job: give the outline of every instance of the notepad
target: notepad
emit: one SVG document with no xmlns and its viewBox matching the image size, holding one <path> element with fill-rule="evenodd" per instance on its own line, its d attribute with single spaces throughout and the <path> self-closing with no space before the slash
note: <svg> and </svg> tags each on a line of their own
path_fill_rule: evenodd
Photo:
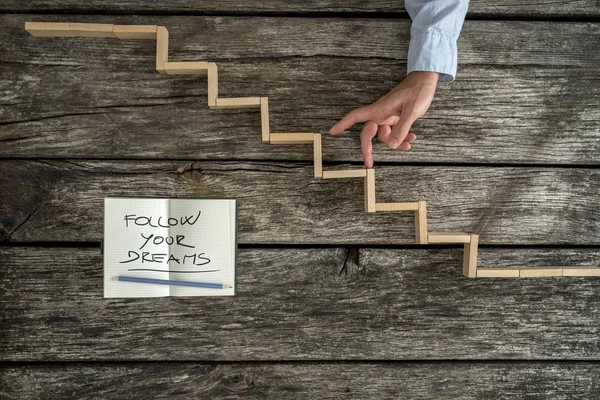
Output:
<svg viewBox="0 0 600 400">
<path fill-rule="evenodd" d="M 104 258 L 104 298 L 184 296 L 235 296 L 236 286 L 237 220 L 237 201 L 233 199 L 151 198 L 117 197 L 106 197 L 104 203 L 105 219 L 103 248 Z M 227 285 L 232 287 L 218 289 L 123 281 L 118 281 L 120 276 L 167 280 L 196 282 Z"/>
</svg>

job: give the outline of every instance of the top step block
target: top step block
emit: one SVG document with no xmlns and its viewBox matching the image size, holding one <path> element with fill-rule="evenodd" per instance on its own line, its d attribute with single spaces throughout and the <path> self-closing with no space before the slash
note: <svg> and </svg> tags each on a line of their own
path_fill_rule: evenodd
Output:
<svg viewBox="0 0 600 400">
<path fill-rule="evenodd" d="M 75 37 L 75 35 L 70 29 L 70 24 L 67 22 L 25 22 L 25 30 L 33 36 L 40 37 Z"/>
<path fill-rule="evenodd" d="M 73 34 L 78 37 L 116 37 L 116 36 L 113 30 L 114 24 L 106 24 L 84 23 L 69 23 L 70 29 Z"/>
<path fill-rule="evenodd" d="M 156 39 L 157 33 L 157 25 L 113 25 L 113 31 L 116 37 L 120 39 L 127 40 L 131 39 L 142 40 L 151 40 Z"/>
</svg>

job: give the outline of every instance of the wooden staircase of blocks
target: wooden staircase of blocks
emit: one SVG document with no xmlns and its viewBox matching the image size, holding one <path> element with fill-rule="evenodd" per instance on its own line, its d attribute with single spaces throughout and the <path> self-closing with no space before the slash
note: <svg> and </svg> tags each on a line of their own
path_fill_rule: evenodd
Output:
<svg viewBox="0 0 600 400">
<path fill-rule="evenodd" d="M 427 224 L 426 201 L 388 203 L 377 203 L 375 193 L 375 169 L 356 169 L 324 171 L 322 165 L 321 133 L 270 133 L 268 97 L 218 98 L 218 69 L 216 63 L 203 61 L 185 62 L 173 62 L 168 59 L 169 35 L 167 27 L 152 25 L 123 25 L 62 22 L 58 23 L 42 22 L 25 22 L 25 28 L 32 36 L 55 37 L 108 37 L 122 39 L 139 39 L 156 40 L 156 68 L 159 73 L 170 75 L 198 75 L 207 76 L 208 86 L 208 106 L 213 109 L 250 108 L 260 109 L 262 138 L 262 142 L 277 145 L 296 145 L 311 144 L 314 150 L 314 177 L 321 179 L 361 178 L 364 182 L 364 194 L 365 212 L 398 212 L 413 211 L 415 218 L 415 243 L 420 244 L 464 244 L 463 273 L 468 278 L 485 277 L 547 277 L 570 276 L 600 276 L 600 267 L 590 267 L 482 268 L 477 268 L 478 234 L 457 232 L 428 232 Z"/>
</svg>

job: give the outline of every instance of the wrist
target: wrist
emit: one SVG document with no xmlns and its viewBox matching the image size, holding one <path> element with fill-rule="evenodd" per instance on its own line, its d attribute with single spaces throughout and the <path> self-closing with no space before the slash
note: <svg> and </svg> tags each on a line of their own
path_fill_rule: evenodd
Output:
<svg viewBox="0 0 600 400">
<path fill-rule="evenodd" d="M 410 73 L 407 76 L 420 81 L 427 84 L 432 84 L 437 85 L 437 83 L 439 79 L 439 73 L 430 71 L 414 71 Z"/>
</svg>

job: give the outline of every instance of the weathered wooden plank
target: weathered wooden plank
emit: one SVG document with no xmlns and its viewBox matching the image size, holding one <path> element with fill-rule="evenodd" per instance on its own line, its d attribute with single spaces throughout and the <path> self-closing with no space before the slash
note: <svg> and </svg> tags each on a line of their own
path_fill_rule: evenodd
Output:
<svg viewBox="0 0 600 400">
<path fill-rule="evenodd" d="M 120 42 L 108 39 L 46 39 L 29 37 L 22 25 L 27 16 L 0 16 L 7 29 L 0 32 L 0 46 L 6 49 L 0 75 L 0 101 L 4 106 L 0 118 L 0 157 L 55 157 L 207 159 L 310 160 L 313 152 L 307 147 L 265 147 L 260 141 L 260 117 L 256 111 L 210 110 L 207 106 L 206 78 L 190 77 L 163 77 L 154 71 L 155 46 L 149 41 Z M 428 114 L 412 127 L 418 135 L 413 152 L 395 152 L 378 143 L 375 147 L 375 161 L 391 161 L 597 164 L 600 150 L 599 29 L 593 24 L 580 24 L 472 21 L 461 40 L 461 67 L 458 80 L 450 86 L 441 87 Z M 223 96 L 269 96 L 272 132 L 324 132 L 351 109 L 375 100 L 395 85 L 404 74 L 408 26 L 399 21 L 254 18 L 250 20 L 237 18 L 171 17 L 158 20 L 169 27 L 173 60 L 213 60 L 219 62 L 220 92 Z M 357 133 L 333 138 L 325 134 L 323 138 L 324 161 L 361 161 Z M 520 38 L 537 36 L 543 31 L 544 46 Z M 144 17 L 124 22 L 157 23 L 156 18 Z M 120 22 L 103 16 L 104 21 Z"/>
<path fill-rule="evenodd" d="M 162 13 L 240 13 L 247 14 L 300 13 L 305 14 L 329 12 L 364 13 L 386 13 L 382 16 L 388 17 L 401 15 L 407 17 L 403 1 L 387 0 L 368 1 L 354 0 L 315 0 L 303 1 L 273 0 L 266 2 L 255 2 L 249 3 L 237 0 L 221 0 L 217 2 L 208 0 L 153 2 L 149 4 L 141 0 L 123 0 L 107 1 L 95 0 L 83 2 L 72 0 L 53 1 L 49 0 L 34 0 L 23 3 L 0 0 L 0 11 L 5 12 L 104 12 L 129 13 L 133 14 Z M 596 0 L 587 0 L 547 1 L 539 0 L 523 2 L 514 2 L 507 0 L 491 2 L 483 0 L 470 0 L 468 17 L 484 16 L 489 17 L 553 17 L 586 18 L 600 15 L 600 8 Z"/>
<path fill-rule="evenodd" d="M 103 218 L 103 200 L 105 196 L 237 197 L 239 208 L 239 243 L 326 243 L 385 244 L 414 242 L 414 216 L 410 213 L 364 213 L 363 180 L 323 180 L 313 178 L 313 164 L 225 162 L 71 161 L 65 160 L 28 161 L 0 160 L 0 237 L 14 241 L 98 241 L 102 238 Z M 429 229 L 433 231 L 479 233 L 482 244 L 600 244 L 600 203 L 600 170 L 569 168 L 522 168 L 385 166 L 377 170 L 377 201 L 384 202 L 427 200 Z"/>
<path fill-rule="evenodd" d="M 125 17 L 90 15 L 20 15 L 6 14 L 0 16 L 4 28 L 2 36 L 7 45 L 4 60 L 9 62 L 26 57 L 28 63 L 45 65 L 64 64 L 75 66 L 85 63 L 96 69 L 122 68 L 123 57 L 148 65 L 148 48 L 155 50 L 150 40 L 143 45 L 140 41 L 124 42 L 113 39 L 99 39 L 32 38 L 24 29 L 24 21 L 103 23 L 121 24 L 164 25 L 169 29 L 169 57 L 173 56 L 173 61 L 210 61 L 265 58 L 331 56 L 356 59 L 362 58 L 381 60 L 406 61 L 410 34 L 410 21 L 394 19 L 233 17 L 155 16 Z M 600 29 L 597 23 L 586 22 L 514 21 L 487 21 L 466 21 L 459 39 L 459 64 L 463 66 L 471 64 L 519 66 L 524 65 L 588 67 L 597 69 Z M 61 54 L 48 53 L 49 49 L 63 49 Z M 61 39 L 62 47 L 50 43 Z M 78 53 L 86 51 L 85 59 Z M 405 71 L 399 68 L 399 77 Z"/>
<path fill-rule="evenodd" d="M 97 399 L 104 398 L 129 400 L 155 398 L 168 398 L 179 395 L 187 397 L 218 399 L 339 399 L 343 398 L 362 399 L 404 398 L 421 399 L 532 398 L 550 398 L 554 400 L 589 399 L 600 397 L 600 388 L 597 378 L 600 368 L 596 363 L 583 362 L 566 364 L 558 362 L 538 363 L 393 363 L 293 363 L 212 364 L 192 363 L 163 363 L 93 364 L 89 363 L 44 365 L 21 365 L 0 367 L 0 392 L 12 399 L 57 398 Z"/>
<path fill-rule="evenodd" d="M 2 361 L 131 360 L 286 360 L 535 359 L 598 360 L 600 356 L 597 313 L 600 296 L 600 278 L 524 279 L 466 279 L 461 274 L 462 248 L 376 249 L 311 248 L 303 249 L 240 249 L 238 261 L 238 296 L 230 298 L 102 299 L 102 257 L 98 248 L 1 247 L 0 252 L 0 356 Z M 506 267 L 512 265 L 600 265 L 600 249 L 535 249 L 482 247 L 480 251 L 480 266 Z"/>
</svg>

